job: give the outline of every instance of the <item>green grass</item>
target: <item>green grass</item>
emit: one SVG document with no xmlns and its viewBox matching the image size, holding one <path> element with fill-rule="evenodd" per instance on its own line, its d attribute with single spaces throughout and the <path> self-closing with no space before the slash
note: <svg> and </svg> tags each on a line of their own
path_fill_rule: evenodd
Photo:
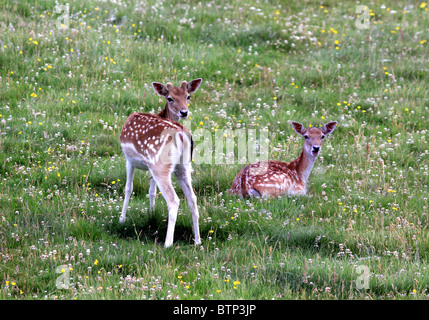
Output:
<svg viewBox="0 0 429 320">
<path fill-rule="evenodd" d="M 77 0 L 70 4 L 70 27 L 64 31 L 56 29 L 55 1 L 0 1 L 0 147 L 0 299 L 428 299 L 429 280 L 428 261 L 428 141 L 428 34 L 429 12 L 424 2 L 415 2 L 412 8 L 407 1 L 371 2 L 370 29 L 355 28 L 356 2 L 281 2 L 236 1 L 188 2 L 128 1 L 126 5 Z M 290 119 L 317 126 L 336 119 L 340 124 L 326 142 L 310 178 L 308 196 L 242 200 L 226 193 L 243 164 L 194 164 L 193 185 L 198 198 L 202 246 L 194 247 L 190 213 L 178 184 L 174 183 L 181 201 L 173 248 L 164 249 L 168 212 L 164 199 L 158 196 L 154 214 L 149 214 L 149 173 L 137 171 L 126 224 L 118 224 L 126 180 L 125 163 L 118 140 L 125 118 L 132 112 L 155 112 L 165 104 L 150 87 L 152 81 L 179 83 L 203 77 L 201 88 L 192 96 L 190 129 L 195 132 L 203 128 L 214 137 L 217 129 L 269 129 L 270 158 L 289 162 L 298 155 L 303 143 L 289 124 Z M 369 269 L 368 289 L 358 289 L 359 265 Z M 58 289 L 55 281 L 67 278 L 69 289 Z"/>
</svg>

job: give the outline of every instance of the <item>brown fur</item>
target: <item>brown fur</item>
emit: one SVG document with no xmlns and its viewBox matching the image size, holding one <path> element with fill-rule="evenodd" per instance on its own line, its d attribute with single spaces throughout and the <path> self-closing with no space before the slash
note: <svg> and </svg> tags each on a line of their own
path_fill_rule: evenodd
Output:
<svg viewBox="0 0 429 320">
<path fill-rule="evenodd" d="M 150 150 L 148 154 L 152 156 L 157 153 L 160 146 L 161 146 L 160 139 L 163 134 L 169 134 L 167 142 L 168 144 L 173 138 L 173 132 L 180 132 L 188 135 L 191 141 L 191 158 L 192 160 L 193 144 L 192 136 L 189 130 L 181 124 L 169 119 L 164 119 L 156 115 L 141 113 L 132 113 L 127 119 L 121 131 L 120 138 L 120 143 L 132 143 L 136 149 L 143 152 L 144 149 Z M 150 141 L 150 143 L 154 149 L 149 149 L 145 147 L 144 141 Z M 182 136 L 179 136 L 182 142 L 183 142 Z"/>
</svg>

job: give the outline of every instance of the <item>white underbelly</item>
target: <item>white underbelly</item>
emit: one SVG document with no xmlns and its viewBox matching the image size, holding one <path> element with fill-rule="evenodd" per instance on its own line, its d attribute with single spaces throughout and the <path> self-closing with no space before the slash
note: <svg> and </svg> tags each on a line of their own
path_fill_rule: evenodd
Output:
<svg viewBox="0 0 429 320">
<path fill-rule="evenodd" d="M 124 154 L 128 162 L 129 161 L 130 162 L 132 166 L 142 170 L 148 170 L 148 164 L 147 166 L 148 159 L 144 159 L 146 158 L 140 153 L 136 150 L 135 146 L 131 143 L 121 143 L 121 146 Z"/>
</svg>

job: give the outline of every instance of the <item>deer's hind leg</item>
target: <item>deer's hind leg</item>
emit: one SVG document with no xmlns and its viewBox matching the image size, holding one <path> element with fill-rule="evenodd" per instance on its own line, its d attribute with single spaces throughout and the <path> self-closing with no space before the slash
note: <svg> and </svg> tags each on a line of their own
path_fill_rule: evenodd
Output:
<svg viewBox="0 0 429 320">
<path fill-rule="evenodd" d="M 119 222 L 122 223 L 125 221 L 127 208 L 128 208 L 128 204 L 131 194 L 133 190 L 133 180 L 134 176 L 135 168 L 129 160 L 127 158 L 126 165 L 126 173 L 127 177 L 125 189 L 125 195 L 124 202 Z"/>
<path fill-rule="evenodd" d="M 149 193 L 150 205 L 150 214 L 152 214 L 154 210 L 156 196 L 157 188 L 156 182 L 154 178 L 152 177 L 151 176 L 150 183 Z"/>
<path fill-rule="evenodd" d="M 173 244 L 174 232 L 178 209 L 180 201 L 173 187 L 171 180 L 171 173 L 172 165 L 165 165 L 157 164 L 157 166 L 149 167 L 151 174 L 163 196 L 167 203 L 168 211 L 168 221 L 167 234 L 165 242 L 165 247 L 169 247 Z"/>
<path fill-rule="evenodd" d="M 195 244 L 201 244 L 201 240 L 199 230 L 199 215 L 196 196 L 193 190 L 191 180 L 191 164 L 178 164 L 175 170 L 175 174 L 180 185 L 187 199 L 189 208 L 191 212 L 193 221 L 194 237 Z"/>
</svg>

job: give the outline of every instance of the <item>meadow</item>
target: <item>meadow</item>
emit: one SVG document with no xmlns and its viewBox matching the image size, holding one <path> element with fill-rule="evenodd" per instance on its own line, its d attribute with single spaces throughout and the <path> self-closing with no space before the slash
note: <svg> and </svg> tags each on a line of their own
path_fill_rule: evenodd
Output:
<svg viewBox="0 0 429 320">
<path fill-rule="evenodd" d="M 429 115 L 428 4 L 423 1 L 367 1 L 363 16 L 368 18 L 367 29 L 357 25 L 357 1 L 225 1 L 145 1 L 133 0 L 101 1 L 69 1 L 70 21 L 55 11 L 55 1 L 0 1 L 0 300 L 167 299 L 288 299 L 425 299 L 429 297 L 428 163 Z M 118 138 L 124 121 L 131 112 L 158 112 L 166 103 L 152 89 L 151 82 L 179 84 L 199 77 L 204 80 L 190 102 L 190 129 L 195 133 L 202 129 L 214 135 L 218 129 L 269 130 L 269 159 L 291 161 L 299 155 L 304 140 L 293 131 L 290 120 L 317 127 L 329 121 L 339 121 L 338 126 L 325 142 L 309 180 L 309 195 L 274 199 L 243 199 L 229 195 L 227 191 L 243 164 L 194 164 L 193 182 L 200 213 L 201 246 L 194 246 L 190 212 L 179 185 L 174 183 L 181 202 L 173 247 L 164 249 L 168 212 L 164 199 L 159 194 L 153 215 L 149 214 L 149 173 L 137 170 L 125 224 L 119 223 L 127 171 Z"/>
</svg>

